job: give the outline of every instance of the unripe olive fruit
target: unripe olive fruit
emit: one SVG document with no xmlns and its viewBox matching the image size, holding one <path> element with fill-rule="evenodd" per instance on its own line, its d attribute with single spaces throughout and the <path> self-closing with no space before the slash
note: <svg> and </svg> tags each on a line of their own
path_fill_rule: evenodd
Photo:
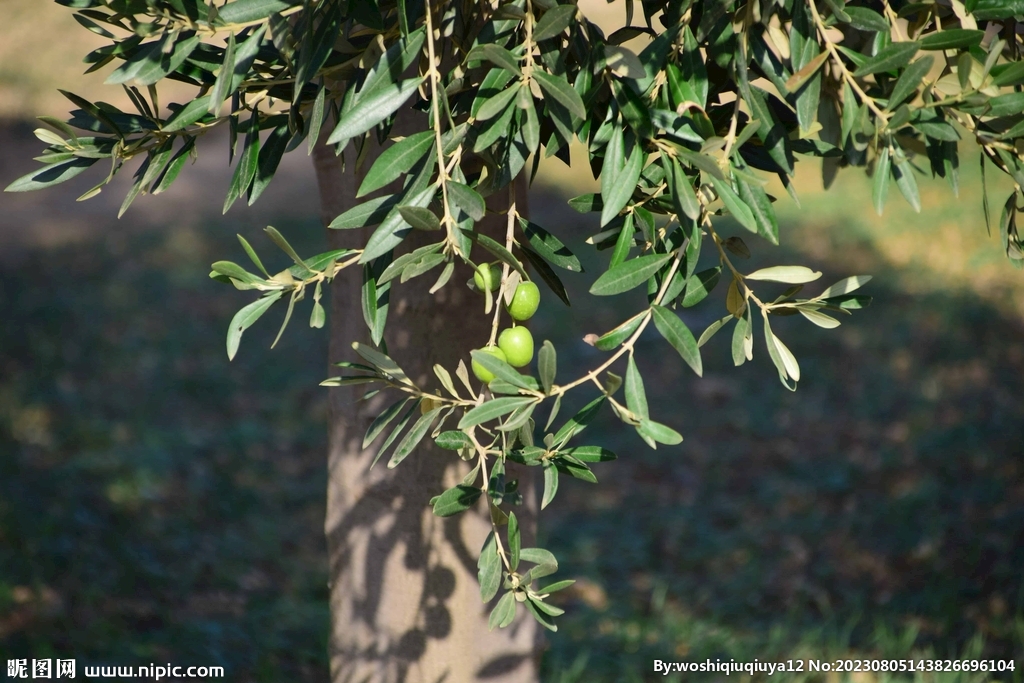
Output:
<svg viewBox="0 0 1024 683">
<path fill-rule="evenodd" d="M 501 282 L 501 268 L 493 264 L 482 263 L 476 267 L 474 274 L 474 283 L 481 292 L 486 290 L 493 291 L 497 290 Z"/>
<path fill-rule="evenodd" d="M 528 281 L 520 282 L 508 307 L 508 311 L 511 317 L 517 321 L 523 321 L 527 320 L 533 316 L 539 306 L 540 294 L 538 287 L 534 282 Z"/>
<path fill-rule="evenodd" d="M 520 326 L 506 329 L 499 335 L 498 344 L 499 348 L 504 354 L 506 362 L 510 365 L 517 368 L 529 365 L 533 358 L 534 352 L 534 342 L 531 332 L 525 327 Z"/>
<path fill-rule="evenodd" d="M 495 375 L 485 368 L 475 360 L 473 360 L 471 366 L 474 374 L 481 382 L 488 383 L 495 378 Z M 506 355 L 501 348 L 494 346 L 488 346 L 478 350 L 481 352 L 486 353 L 503 361 L 507 361 Z M 531 340 L 531 350 L 532 348 L 532 338 Z"/>
</svg>

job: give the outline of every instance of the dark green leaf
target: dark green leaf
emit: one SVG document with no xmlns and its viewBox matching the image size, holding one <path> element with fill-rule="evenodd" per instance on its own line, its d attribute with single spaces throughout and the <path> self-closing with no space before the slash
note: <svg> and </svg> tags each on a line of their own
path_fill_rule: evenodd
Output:
<svg viewBox="0 0 1024 683">
<path fill-rule="evenodd" d="M 398 198 L 395 194 L 371 199 L 348 210 L 336 217 L 327 227 L 334 229 L 351 229 L 365 227 L 369 225 L 380 224 L 397 205 Z"/>
<path fill-rule="evenodd" d="M 577 257 L 556 237 L 538 225 L 520 217 L 520 225 L 530 244 L 536 252 L 549 262 L 564 269 L 575 272 L 583 272 L 583 269 Z"/>
<path fill-rule="evenodd" d="M 472 441 L 464 432 L 456 430 L 451 430 L 440 433 L 435 440 L 436 445 L 441 448 L 448 450 L 459 450 L 473 447 Z"/>
<path fill-rule="evenodd" d="M 413 451 L 429 430 L 438 414 L 444 408 L 438 407 L 421 416 L 401 441 L 393 454 L 391 459 L 387 465 L 390 470 L 398 465 Z"/>
<path fill-rule="evenodd" d="M 719 282 L 722 267 L 718 266 L 694 274 L 687 280 L 685 293 L 681 302 L 682 307 L 691 307 L 701 302 Z"/>
<path fill-rule="evenodd" d="M 282 12 L 295 4 L 287 0 L 235 0 L 217 8 L 218 25 L 240 24 L 262 20 L 274 13 Z"/>
<path fill-rule="evenodd" d="M 545 93 L 557 101 L 574 116 L 584 119 L 587 115 L 583 102 L 578 93 L 562 78 L 539 70 L 534 70 L 533 75 Z"/>
<path fill-rule="evenodd" d="M 481 220 L 484 216 L 486 212 L 486 206 L 483 197 L 475 190 L 464 184 L 453 181 L 448 181 L 447 186 L 450 199 L 461 209 L 474 220 Z"/>
<path fill-rule="evenodd" d="M 979 45 L 984 37 L 985 32 L 980 30 L 957 28 L 949 28 L 926 35 L 920 38 L 921 49 L 928 50 L 936 50 L 959 49 L 973 47 Z"/>
<path fill-rule="evenodd" d="M 381 87 L 363 97 L 357 96 L 356 102 L 349 111 L 345 113 L 328 139 L 326 144 L 335 144 L 366 132 L 392 114 L 408 100 L 417 89 L 423 78 L 411 78 L 389 86 Z"/>
<path fill-rule="evenodd" d="M 514 598 L 514 593 L 510 591 L 504 594 L 490 614 L 488 624 L 490 631 L 496 627 L 503 628 L 511 624 L 515 617 L 517 601 Z"/>
<path fill-rule="evenodd" d="M 450 489 L 433 499 L 433 513 L 440 517 L 449 517 L 463 512 L 471 508 L 483 493 L 481 489 L 475 487 L 459 485 Z"/>
<path fill-rule="evenodd" d="M 549 340 L 545 340 L 538 353 L 538 371 L 541 383 L 544 389 L 545 393 L 549 393 L 555 378 L 557 365 L 557 357 L 555 349 Z"/>
<path fill-rule="evenodd" d="M 93 165 L 98 159 L 77 157 L 57 164 L 50 165 L 34 171 L 19 178 L 10 184 L 4 191 L 9 192 L 27 192 L 47 188 L 69 180 L 80 174 Z"/>
<path fill-rule="evenodd" d="M 240 309 L 235 315 L 229 325 L 227 336 L 227 353 L 229 360 L 233 360 L 237 352 L 243 332 L 257 320 L 282 296 L 283 292 L 274 291 Z"/>
<path fill-rule="evenodd" d="M 393 419 L 399 414 L 404 406 L 411 399 L 405 398 L 394 403 L 377 416 L 371 424 L 364 437 L 362 444 L 363 449 L 367 448 Z"/>
<path fill-rule="evenodd" d="M 691 332 L 678 316 L 670 310 L 660 306 L 651 306 L 655 325 L 664 338 L 671 344 L 698 376 L 702 376 L 702 362 L 698 346 Z"/>
<path fill-rule="evenodd" d="M 434 143 L 434 132 L 430 130 L 414 134 L 394 144 L 377 157 L 360 186 L 356 197 L 363 196 L 396 180 L 404 174 L 412 170 L 414 166 L 426 156 Z"/>
<path fill-rule="evenodd" d="M 590 288 L 590 293 L 599 296 L 605 296 L 617 294 L 630 290 L 645 282 L 657 272 L 674 255 L 670 254 L 652 254 L 629 260 L 602 274 Z"/>
<path fill-rule="evenodd" d="M 910 64 L 901 74 L 894 87 L 886 108 L 891 111 L 900 104 L 915 91 L 932 67 L 934 60 L 931 56 L 926 56 Z"/>
<path fill-rule="evenodd" d="M 481 405 L 473 408 L 463 416 L 458 425 L 459 429 L 463 429 L 495 419 L 512 412 L 516 409 L 538 400 L 531 397 L 509 397 L 497 398 L 487 401 Z"/>
<path fill-rule="evenodd" d="M 905 67 L 921 47 L 917 41 L 894 42 L 883 49 L 876 55 L 868 60 L 854 72 L 854 76 L 859 77 L 886 71 L 894 71 Z"/>
<path fill-rule="evenodd" d="M 533 34 L 533 39 L 537 42 L 555 37 L 562 33 L 569 25 L 576 13 L 577 9 L 575 5 L 571 4 L 558 5 L 544 13 L 544 14 L 534 27 Z"/>
<path fill-rule="evenodd" d="M 496 595 L 500 585 L 502 574 L 502 563 L 497 548 L 494 532 L 490 532 L 487 537 L 478 557 L 478 580 L 482 602 L 488 602 Z"/>
</svg>

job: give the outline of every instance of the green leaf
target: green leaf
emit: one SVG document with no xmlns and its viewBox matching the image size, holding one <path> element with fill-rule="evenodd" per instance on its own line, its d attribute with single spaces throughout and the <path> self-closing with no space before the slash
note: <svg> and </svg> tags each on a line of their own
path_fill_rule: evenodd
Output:
<svg viewBox="0 0 1024 683">
<path fill-rule="evenodd" d="M 534 250 L 546 260 L 559 267 L 574 272 L 583 272 L 583 269 L 577 257 L 556 237 L 538 225 L 520 217 L 520 225 L 527 239 Z"/>
<path fill-rule="evenodd" d="M 24 192 L 44 189 L 67 181 L 77 176 L 96 163 L 98 159 L 77 157 L 60 163 L 47 166 L 20 177 L 5 188 L 4 192 Z"/>
<path fill-rule="evenodd" d="M 434 134 L 433 130 L 429 130 L 414 134 L 394 144 L 377 157 L 360 186 L 356 197 L 360 197 L 385 186 L 412 170 L 414 166 L 426 156 L 434 144 Z"/>
<path fill-rule="evenodd" d="M 179 110 L 164 123 L 160 129 L 165 132 L 176 132 L 184 129 L 196 122 L 208 113 L 209 108 L 210 96 L 208 95 L 192 100 Z"/>
<path fill-rule="evenodd" d="M 502 571 L 502 564 L 497 549 L 495 535 L 493 531 L 488 535 L 478 557 L 478 581 L 480 588 L 482 602 L 488 602 L 496 595 L 501 583 Z"/>
<path fill-rule="evenodd" d="M 518 272 L 523 279 L 529 279 L 527 274 L 522 265 L 504 246 L 490 237 L 482 233 L 473 232 L 469 235 L 472 240 L 491 253 Z"/>
<path fill-rule="evenodd" d="M 746 279 L 764 281 L 768 281 L 792 284 L 802 284 L 816 280 L 821 277 L 822 273 L 803 266 L 775 266 L 757 270 L 745 276 Z"/>
<path fill-rule="evenodd" d="M 418 410 L 421 403 L 421 399 L 414 399 L 408 410 L 403 414 L 398 423 L 389 435 L 376 454 L 371 464 L 371 469 L 381 457 L 381 456 L 391 445 L 397 438 L 405 428 L 414 413 Z"/>
<path fill-rule="evenodd" d="M 471 508 L 483 493 L 481 489 L 460 484 L 444 492 L 433 500 L 433 513 L 440 517 L 449 517 L 463 512 Z"/>
<path fill-rule="evenodd" d="M 733 189 L 729 181 L 712 177 L 712 182 L 715 189 L 729 213 L 745 228 L 754 233 L 758 233 L 758 225 L 750 209 L 740 198 Z"/>
<path fill-rule="evenodd" d="M 544 485 L 541 504 L 542 511 L 553 501 L 558 489 L 558 471 L 554 464 L 548 460 L 543 463 Z"/>
<path fill-rule="evenodd" d="M 287 0 L 235 0 L 217 8 L 218 25 L 241 24 L 262 20 L 275 13 L 281 12 L 292 7 L 294 3 Z"/>
<path fill-rule="evenodd" d="M 694 190 L 688 178 L 679 163 L 663 155 L 662 162 L 666 172 L 666 177 L 669 181 L 672 193 L 673 206 L 678 213 L 694 220 L 699 218 L 701 209 Z"/>
<path fill-rule="evenodd" d="M 274 291 L 240 309 L 235 315 L 229 325 L 226 344 L 228 358 L 232 361 L 237 352 L 243 332 L 259 319 L 282 295 L 283 291 Z"/>
<path fill-rule="evenodd" d="M 571 208 L 579 213 L 585 213 L 601 211 L 603 207 L 603 203 L 599 194 L 589 193 L 572 198 L 567 202 Z"/>
<path fill-rule="evenodd" d="M 440 433 L 435 440 L 436 445 L 441 448 L 448 450 L 460 450 L 474 446 L 470 439 L 464 432 L 456 430 L 451 430 Z"/>
<path fill-rule="evenodd" d="M 477 112 L 476 117 L 478 121 L 486 121 L 497 117 L 505 112 L 511 105 L 512 101 L 517 95 L 522 86 L 518 81 L 517 83 L 489 98 L 480 106 Z M 486 143 L 481 143 L 481 146 L 490 146 Z"/>
<path fill-rule="evenodd" d="M 796 92 L 813 77 L 827 60 L 830 54 L 826 51 L 819 54 L 813 58 L 804 66 L 791 76 L 789 78 L 786 83 L 786 88 L 792 92 Z"/>
<path fill-rule="evenodd" d="M 577 446 L 579 447 L 565 448 L 560 451 L 561 454 L 571 456 L 583 462 L 602 462 L 614 460 L 617 458 L 616 454 L 600 446 Z"/>
<path fill-rule="evenodd" d="M 458 425 L 459 429 L 465 429 L 500 417 L 537 400 L 532 397 L 500 397 L 485 402 L 469 411 L 463 416 Z"/>
<path fill-rule="evenodd" d="M 387 408 L 376 417 L 369 427 L 362 441 L 362 448 L 366 449 L 395 418 L 410 399 L 404 397 Z"/>
<path fill-rule="evenodd" d="M 595 347 L 602 351 L 609 351 L 615 349 L 636 331 L 645 317 L 645 313 L 640 313 L 598 338 L 594 343 Z"/>
<path fill-rule="evenodd" d="M 721 273 L 721 266 L 717 266 L 712 268 L 701 271 L 691 276 L 686 282 L 686 288 L 681 303 L 682 307 L 691 307 L 703 301 L 719 282 Z"/>
<path fill-rule="evenodd" d="M 482 220 L 486 212 L 486 207 L 484 199 L 478 192 L 467 185 L 453 181 L 448 181 L 447 186 L 449 197 L 454 203 L 457 206 L 474 220 Z"/>
<path fill-rule="evenodd" d="M 541 383 L 544 389 L 545 393 L 550 393 L 551 387 L 555 379 L 557 364 L 557 358 L 555 349 L 549 340 L 545 340 L 538 353 L 538 371 Z"/>
<path fill-rule="evenodd" d="M 891 161 L 889 148 L 886 144 L 879 153 L 875 166 L 872 187 L 872 199 L 874 207 L 880 217 L 883 213 L 884 206 L 888 192 Z"/>
<path fill-rule="evenodd" d="M 885 109 L 893 110 L 917 89 L 924 77 L 931 69 L 935 60 L 930 56 L 926 56 L 910 64 L 901 74 L 894 87 Z"/>
<path fill-rule="evenodd" d="M 360 97 L 361 93 L 356 94 L 357 101 L 348 112 L 344 113 L 338 124 L 328 139 L 326 144 L 335 144 L 366 132 L 374 127 L 401 107 L 417 89 L 424 78 L 412 78 L 378 89 L 364 97 Z"/>
<path fill-rule="evenodd" d="M 780 379 L 787 388 L 794 390 L 787 384 L 786 380 L 791 379 L 796 383 L 800 378 L 800 369 L 796 359 L 786 345 L 772 333 L 766 313 L 764 317 L 764 333 L 769 354 L 779 373 Z"/>
<path fill-rule="evenodd" d="M 504 361 L 492 355 L 475 349 L 471 354 L 472 359 L 494 375 L 496 379 L 500 379 L 516 387 L 524 389 L 531 389 L 529 378 L 523 375 L 510 365 Z"/>
<path fill-rule="evenodd" d="M 352 342 L 352 348 L 365 360 L 385 374 L 400 382 L 410 386 L 415 386 L 405 373 L 398 365 L 395 361 L 385 354 L 367 345 L 356 342 Z"/>
<path fill-rule="evenodd" d="M 559 430 L 553 437 L 553 442 L 560 447 L 566 443 L 570 439 L 584 430 L 587 425 L 591 422 L 607 398 L 605 395 L 601 395 L 586 405 L 569 420 Z"/>
<path fill-rule="evenodd" d="M 509 512 L 508 529 L 507 533 L 509 542 L 509 563 L 512 571 L 515 571 L 518 567 L 520 559 L 521 543 L 521 537 L 517 518 L 513 512 Z"/>
<path fill-rule="evenodd" d="M 897 186 L 904 197 L 907 201 L 914 209 L 918 214 L 921 210 L 921 202 L 918 187 L 914 176 L 912 167 L 906 159 L 898 162 L 892 170 Z"/>
<path fill-rule="evenodd" d="M 244 149 L 237 162 L 223 207 L 223 213 L 227 213 L 231 206 L 243 193 L 247 192 L 254 179 L 258 165 L 260 141 L 257 128 L 257 115 L 255 111 L 250 121 L 250 130 L 245 138 Z"/>
<path fill-rule="evenodd" d="M 399 444 L 388 464 L 388 468 L 392 469 L 398 465 L 411 453 L 424 437 L 443 407 L 438 407 L 421 416 Z"/>
<path fill-rule="evenodd" d="M 631 259 L 617 266 L 602 274 L 589 289 L 590 293 L 599 296 L 615 295 L 632 289 L 647 281 L 669 260 L 673 257 L 673 254 L 652 254 Z"/>
<path fill-rule="evenodd" d="M 613 167 L 613 172 L 608 184 L 607 193 L 603 166 L 602 170 L 602 196 L 603 204 L 601 216 L 601 227 L 605 225 L 618 215 L 620 211 L 628 202 L 636 188 L 643 166 L 646 155 L 640 143 L 634 144 L 629 156 L 621 170 Z"/>
<path fill-rule="evenodd" d="M 392 210 L 385 219 L 369 238 L 360 259 L 360 263 L 367 263 L 389 252 L 404 240 L 411 228 L 402 215 L 398 210 Z M 409 199 L 401 199 L 405 206 L 425 207 L 429 205 L 436 191 L 434 186 L 430 186 L 420 192 Z"/>
<path fill-rule="evenodd" d="M 612 253 L 609 263 L 609 270 L 614 268 L 626 260 L 630 249 L 633 244 L 633 239 L 635 231 L 634 222 L 634 214 L 631 212 L 626 214 Z"/>
<path fill-rule="evenodd" d="M 488 624 L 490 631 L 496 627 L 503 628 L 511 624 L 515 616 L 517 604 L 512 590 L 504 594 L 490 614 Z"/>
<path fill-rule="evenodd" d="M 400 206 L 398 210 L 404 220 L 414 228 L 428 231 L 441 229 L 440 221 L 434 213 L 426 207 L 410 206 Z"/>
<path fill-rule="evenodd" d="M 857 275 L 843 279 L 829 287 L 820 294 L 818 298 L 828 298 L 847 294 L 858 289 L 871 280 L 873 276 L 865 275 Z"/>
<path fill-rule="evenodd" d="M 855 77 L 861 77 L 881 72 L 899 70 L 907 65 L 920 48 L 920 43 L 915 41 L 894 42 L 883 49 L 876 55 L 869 59 L 854 72 Z"/>
<path fill-rule="evenodd" d="M 510 51 L 499 45 L 492 43 L 481 43 L 473 48 L 466 57 L 466 62 L 472 62 L 480 60 L 487 60 L 513 74 L 521 76 L 522 72 L 517 59 Z"/>
<path fill-rule="evenodd" d="M 583 102 L 578 93 L 563 79 L 540 70 L 534 70 L 533 75 L 544 92 L 564 107 L 575 117 L 584 119 L 588 116 Z"/>
<path fill-rule="evenodd" d="M 737 183 L 739 190 L 739 197 L 749 209 L 757 227 L 756 231 L 759 236 L 763 237 L 773 244 L 778 245 L 778 221 L 771 200 L 761 186 L 753 183 L 749 183 L 741 178 L 737 178 Z"/>
<path fill-rule="evenodd" d="M 292 136 L 286 123 L 274 129 L 260 149 L 258 154 L 257 165 L 248 201 L 249 206 L 253 205 L 270 183 L 277 170 L 288 143 Z"/>
<path fill-rule="evenodd" d="M 538 590 L 539 593 L 544 594 L 550 594 L 564 589 L 576 583 L 576 581 L 571 579 L 567 579 L 550 584 Z"/>
<path fill-rule="evenodd" d="M 530 248 L 521 247 L 523 254 L 541 277 L 545 283 L 567 307 L 571 305 L 565 288 L 558 277 L 544 259 Z"/>
<path fill-rule="evenodd" d="M 985 35 L 984 31 L 972 29 L 954 28 L 949 28 L 929 34 L 920 38 L 920 47 L 924 50 L 938 50 L 959 49 L 973 47 L 980 44 Z"/>
<path fill-rule="evenodd" d="M 637 367 L 632 353 L 630 353 L 628 359 L 627 370 L 624 383 L 626 403 L 629 410 L 641 418 L 645 418 L 649 417 L 649 409 L 642 378 Z"/>
<path fill-rule="evenodd" d="M 533 30 L 533 39 L 537 42 L 558 36 L 567 28 L 577 12 L 575 4 L 557 5 L 547 11 L 536 24 Z"/>
<path fill-rule="evenodd" d="M 651 306 L 655 325 L 664 338 L 673 346 L 683 359 L 693 370 L 698 376 L 702 376 L 702 361 L 697 343 L 691 332 L 675 313 L 661 306 Z"/>
<path fill-rule="evenodd" d="M 839 326 L 840 322 L 832 317 L 812 309 L 800 308 L 799 313 L 808 320 L 818 326 L 827 329 L 831 329 Z"/>
<path fill-rule="evenodd" d="M 888 21 L 880 14 L 866 7 L 848 6 L 844 9 L 850 20 L 850 24 L 856 28 L 866 31 L 881 32 L 890 32 L 890 27 Z"/>
<path fill-rule="evenodd" d="M 641 434 L 647 436 L 657 442 L 668 445 L 675 445 L 682 442 L 683 438 L 679 433 L 667 426 L 657 422 L 648 419 L 644 419 L 639 426 L 638 430 Z"/>
<path fill-rule="evenodd" d="M 371 199 L 348 210 L 336 217 L 327 227 L 333 229 L 352 229 L 364 227 L 369 225 L 378 224 L 385 219 L 398 203 L 398 198 L 395 194 Z"/>
<path fill-rule="evenodd" d="M 232 31 L 228 36 L 221 67 L 218 72 L 214 87 L 211 93 L 208 111 L 210 114 L 217 115 L 221 109 L 224 99 L 230 94 L 235 65 L 235 52 L 236 48 L 235 35 Z"/>
</svg>

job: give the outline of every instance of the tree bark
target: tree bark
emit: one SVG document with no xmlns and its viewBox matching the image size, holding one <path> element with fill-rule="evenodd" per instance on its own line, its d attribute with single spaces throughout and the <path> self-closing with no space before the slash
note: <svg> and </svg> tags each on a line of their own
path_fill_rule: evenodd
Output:
<svg viewBox="0 0 1024 683">
<path fill-rule="evenodd" d="M 484 500 L 475 509 L 446 520 L 433 516 L 428 499 L 459 482 L 469 468 L 453 452 L 437 450 L 428 436 L 396 470 L 386 469 L 387 455 L 371 470 L 370 465 L 380 441 L 364 451 L 360 443 L 371 420 L 397 396 L 379 396 L 360 402 L 365 385 L 330 389 L 329 471 L 326 530 L 329 556 L 331 617 L 330 660 L 332 683 L 461 683 L 479 680 L 497 683 L 534 683 L 538 676 L 539 636 L 537 624 L 523 609 L 509 628 L 491 631 L 486 627 L 491 605 L 481 604 L 475 560 L 491 527 Z M 393 281 L 385 340 L 390 354 L 420 387 L 437 387 L 431 368 L 437 362 L 453 371 L 461 358 L 469 362 L 469 350 L 487 343 L 491 317 L 484 315 L 481 296 L 464 286 L 472 272 L 460 264 L 448 284 L 433 296 L 427 292 L 436 275 L 429 273 L 403 285 Z M 361 270 L 352 267 L 341 272 L 331 288 L 330 361 L 353 360 L 352 341 L 369 342 L 360 302 Z M 324 224 L 355 204 L 355 191 L 379 150 L 372 150 L 358 171 L 351 146 L 345 153 L 345 166 L 329 147 L 319 146 L 314 156 Z M 536 496 L 523 471 L 520 478 L 526 502 L 516 514 L 526 521 L 526 545 L 532 544 L 536 521 Z M 364 245 L 371 230 L 328 231 L 332 249 Z M 438 236 L 415 231 L 399 249 L 410 250 Z M 490 228 L 504 230 L 504 216 L 495 216 Z M 495 210 L 507 209 L 504 191 L 496 202 Z M 520 204 L 525 200 L 525 186 L 520 183 Z M 411 115 L 399 123 L 408 131 Z"/>
</svg>

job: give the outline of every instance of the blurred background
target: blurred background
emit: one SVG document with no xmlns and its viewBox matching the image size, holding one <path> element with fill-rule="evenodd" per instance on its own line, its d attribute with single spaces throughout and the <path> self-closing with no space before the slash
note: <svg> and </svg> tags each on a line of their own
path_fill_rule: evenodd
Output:
<svg viewBox="0 0 1024 683">
<path fill-rule="evenodd" d="M 723 234 L 742 234 L 755 253 L 749 267 L 800 262 L 822 270 L 828 283 L 851 274 L 872 274 L 873 305 L 830 332 L 790 317 L 773 325 L 801 361 L 804 377 L 796 394 L 785 391 L 758 341 L 755 362 L 733 369 L 726 337 L 716 337 L 704 349 L 705 377 L 699 381 L 680 363 L 655 366 L 656 353 L 637 354 L 655 417 L 685 434 L 683 445 L 651 451 L 629 430 L 592 428 L 587 441 L 607 443 L 621 459 L 597 467 L 598 486 L 568 481 L 546 516 L 542 533 L 577 584 L 562 600 L 568 612 L 548 642 L 544 681 L 645 681 L 653 660 L 830 658 L 835 656 L 1017 658 L 1017 671 L 999 680 L 1024 680 L 1024 280 L 985 229 L 976 154 L 964 150 L 959 201 L 942 181 L 921 179 L 924 210 L 916 215 L 894 191 L 881 219 L 870 208 L 870 189 L 861 171 L 846 171 L 826 194 L 813 161 L 797 177 L 802 209 L 778 191 L 782 246 L 776 249 L 724 222 Z M 256 206 L 220 213 L 228 183 L 226 145 L 211 141 L 166 195 L 141 198 L 117 221 L 127 176 L 83 204 L 73 200 L 99 180 L 91 173 L 44 193 L 0 197 L 0 658 L 75 656 L 81 661 L 222 664 L 236 681 L 326 681 L 327 579 L 323 533 L 326 431 L 325 389 L 326 334 L 292 324 L 276 350 L 267 350 L 277 326 L 263 321 L 247 334 L 239 357 L 229 365 L 222 346 L 227 323 L 242 301 L 236 291 L 207 279 L 209 262 L 241 258 L 235 232 L 266 248 L 261 229 L 273 223 L 305 254 L 325 247 L 311 164 L 296 151 Z M 31 170 L 42 145 L 32 135 L 35 114 L 63 115 L 69 108 L 56 87 L 117 103 L 121 92 L 101 85 L 104 75 L 82 76 L 81 57 L 101 40 L 77 26 L 68 9 L 40 0 L 5 0 L 0 36 L 0 187 Z M 628 295 L 587 304 L 590 273 L 564 277 L 576 303 L 568 311 L 547 294 L 534 333 L 557 344 L 564 377 L 596 364 L 601 353 L 581 342 L 583 334 L 605 332 L 642 304 Z M 543 164 L 529 200 L 534 220 L 561 236 L 595 274 L 607 258 L 583 243 L 597 221 L 569 210 L 564 200 L 596 187 L 581 156 L 573 174 L 557 161 Z M 698 333 L 724 310 L 724 285 L 683 318 Z M 992 193 L 997 207 L 1009 189 L 999 178 Z M 654 333 L 639 344 L 664 352 Z"/>
</svg>

